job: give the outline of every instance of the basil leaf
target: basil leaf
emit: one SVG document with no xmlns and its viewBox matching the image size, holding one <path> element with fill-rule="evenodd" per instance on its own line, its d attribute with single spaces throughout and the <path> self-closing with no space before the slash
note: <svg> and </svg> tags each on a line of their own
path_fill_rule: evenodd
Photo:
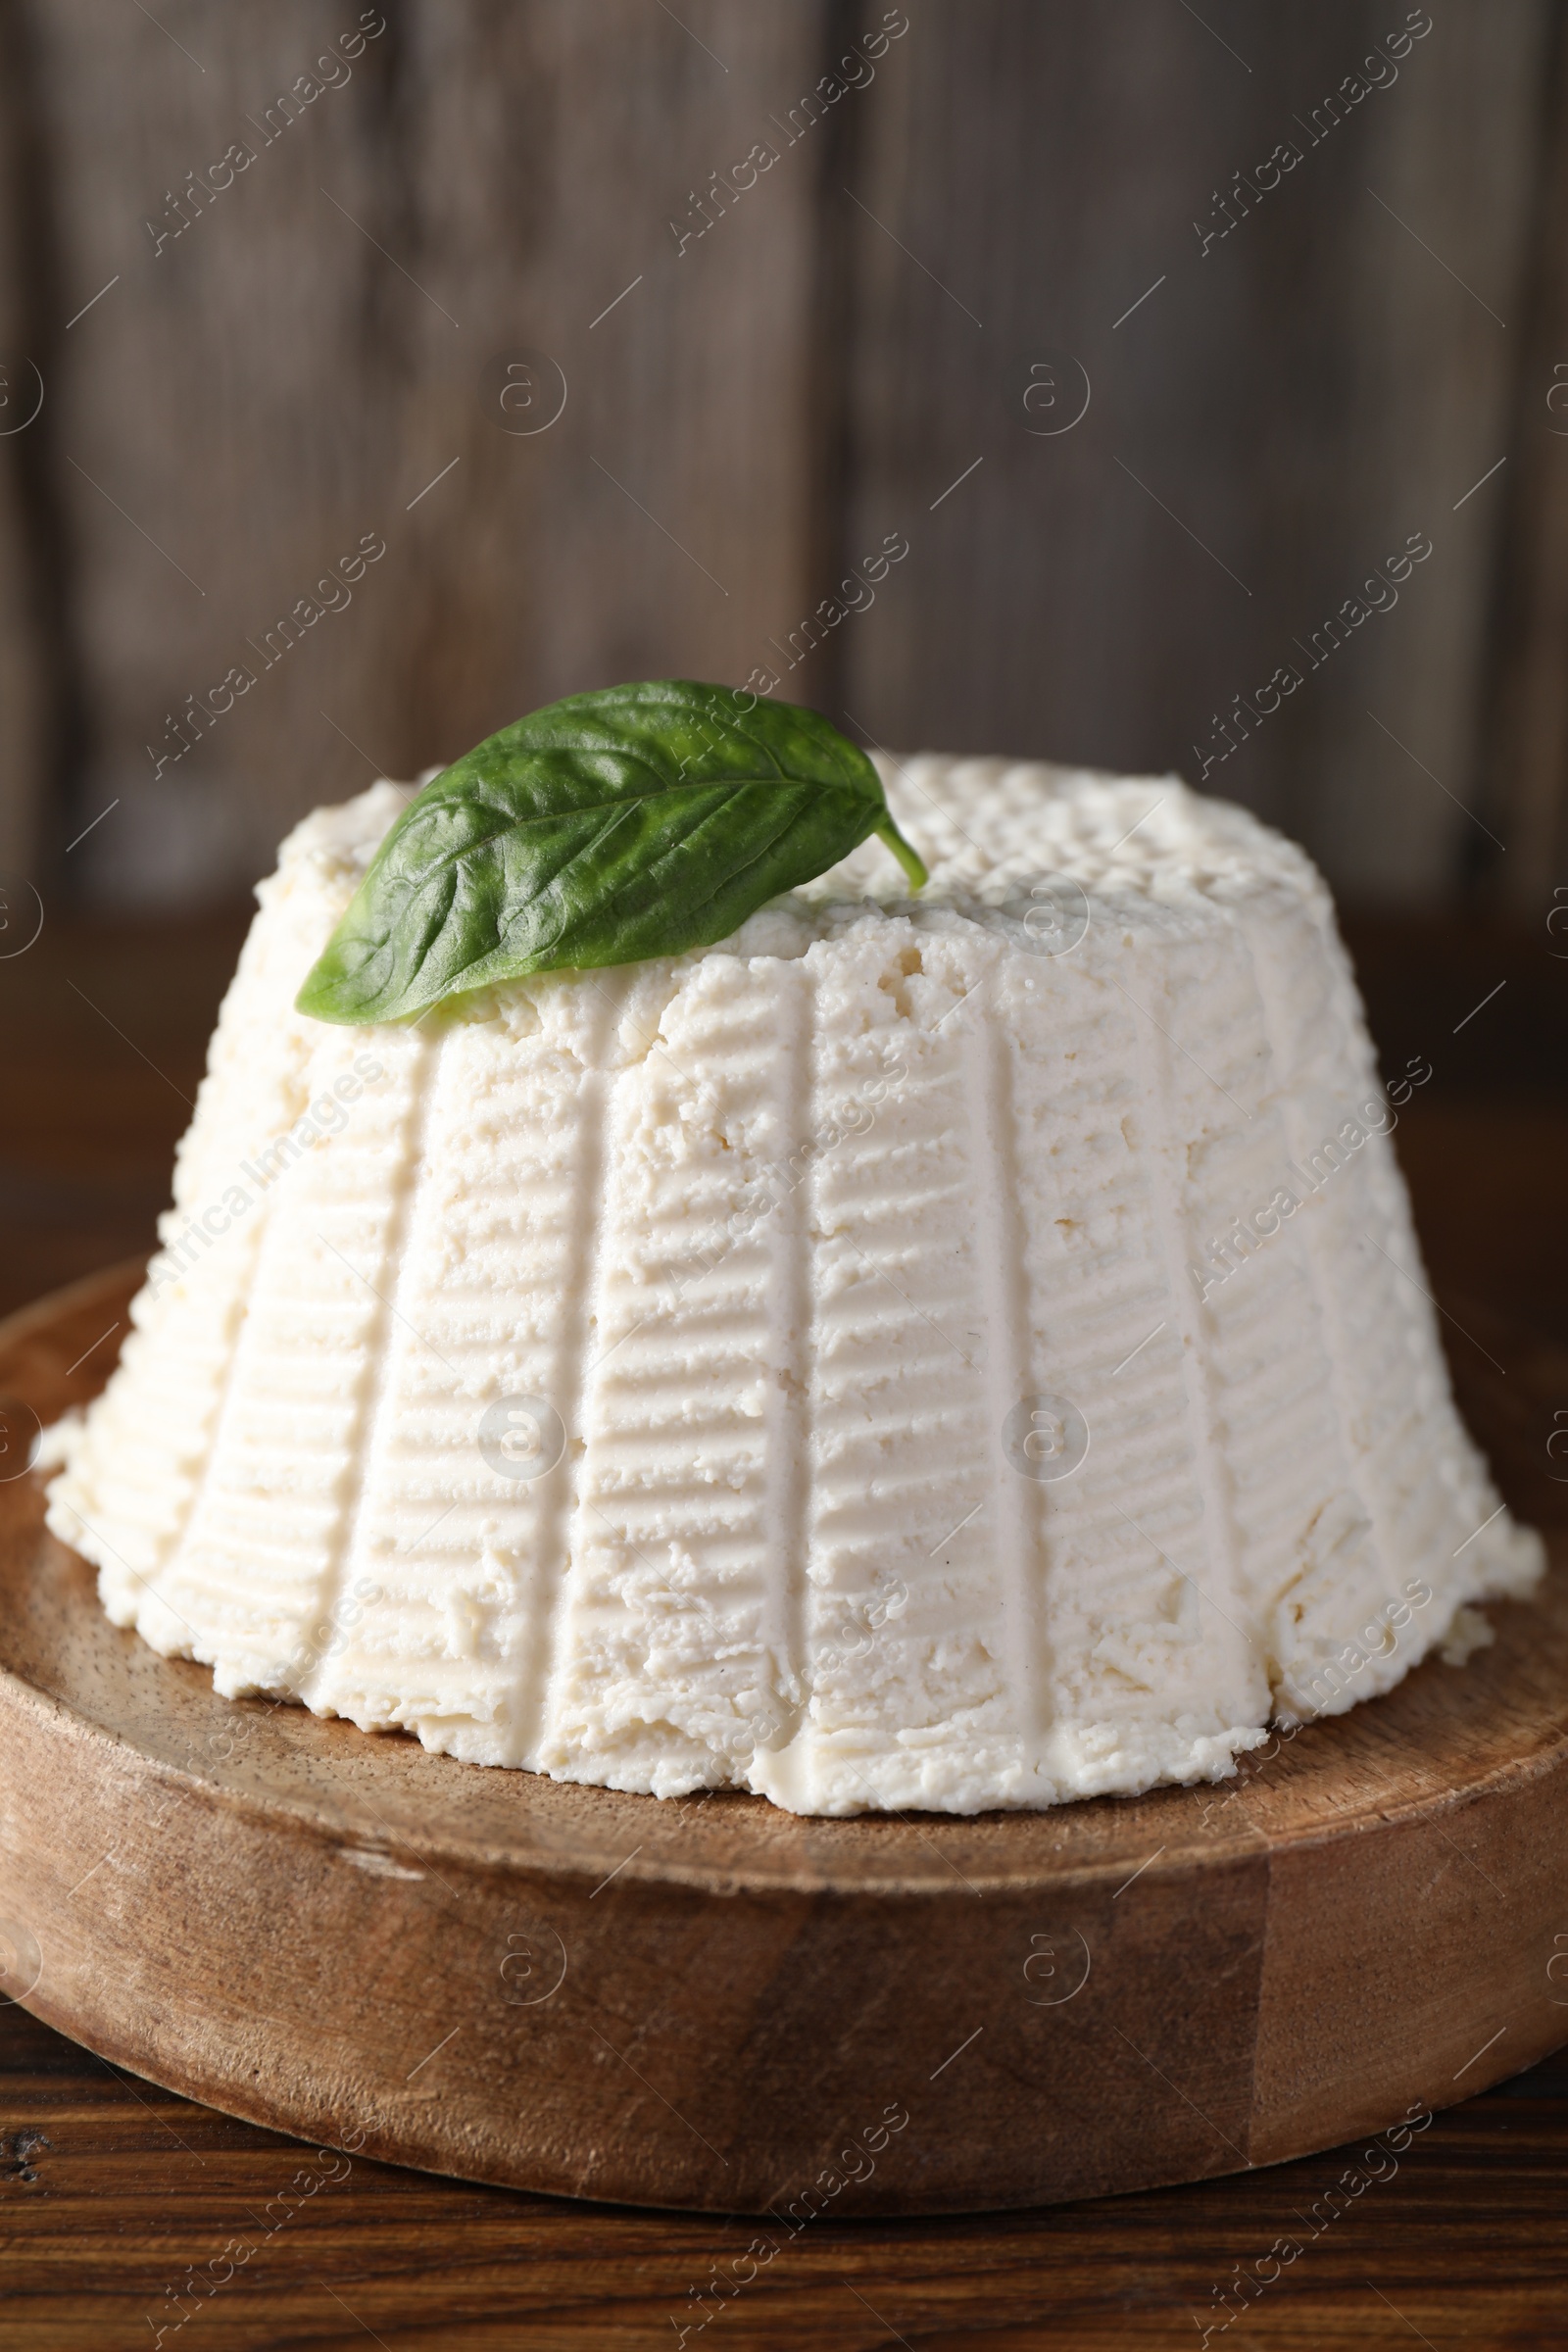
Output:
<svg viewBox="0 0 1568 2352">
<path fill-rule="evenodd" d="M 300 1010 L 324 1020 L 356 1025 L 410 1016 L 463 991 L 556 968 L 588 968 L 672 955 L 726 938 L 764 902 L 813 878 L 876 831 L 918 888 L 927 879 L 924 865 L 896 828 L 871 760 L 814 711 L 690 681 L 654 681 L 580 695 L 545 708 L 502 730 L 432 779 L 396 820 L 297 1000 Z"/>
</svg>

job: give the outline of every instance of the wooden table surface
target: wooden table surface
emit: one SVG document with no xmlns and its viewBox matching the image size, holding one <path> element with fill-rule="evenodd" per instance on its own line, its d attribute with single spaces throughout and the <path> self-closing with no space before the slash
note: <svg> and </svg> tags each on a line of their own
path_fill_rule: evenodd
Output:
<svg viewBox="0 0 1568 2352">
<path fill-rule="evenodd" d="M 748 2256 L 757 2224 L 571 2203 L 445 2181 L 302 2146 L 197 2107 L 122 2073 L 8 2005 L 0 2006 L 0 2340 L 9 2352 L 95 2352 L 149 2345 L 492 2347 L 722 2345 L 739 2352 L 891 2345 L 1098 2348 L 1203 2343 L 1302 2352 L 1344 2344 L 1449 2349 L 1568 2345 L 1568 2062 L 1551 2060 L 1495 2091 L 1440 2114 L 1396 2156 L 1376 2142 L 1205 2184 L 1028 2213 L 897 2224 L 818 2223 L 770 2257 Z M 243 917 L 220 914 L 197 923 L 51 925 L 29 954 L 0 966 L 0 1310 L 147 1244 Z M 1545 937 L 1406 919 L 1349 926 L 1388 1071 L 1431 1067 L 1402 1112 L 1398 1138 L 1437 1285 L 1568 1338 L 1568 1229 L 1560 1203 L 1568 1152 L 1564 970 Z M 1261 2272 L 1270 2281 L 1244 2307 L 1225 2282 Z M 706 2292 L 721 2264 L 733 2293 Z"/>
</svg>

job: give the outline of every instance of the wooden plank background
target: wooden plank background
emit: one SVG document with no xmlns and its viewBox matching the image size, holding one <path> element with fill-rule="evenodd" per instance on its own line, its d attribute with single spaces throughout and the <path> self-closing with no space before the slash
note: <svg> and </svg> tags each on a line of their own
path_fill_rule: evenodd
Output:
<svg viewBox="0 0 1568 2352">
<path fill-rule="evenodd" d="M 1546 403 L 1561 298 L 1561 0 L 276 0 L 263 12 L 197 0 L 0 0 L 0 865 L 30 874 L 51 904 L 197 905 L 247 884 L 310 805 L 450 757 L 539 701 L 623 676 L 676 671 L 742 681 L 760 663 L 865 739 L 1199 772 L 1303 839 L 1348 897 L 1435 905 L 1478 880 L 1538 921 L 1557 880 L 1568 760 L 1558 532 L 1568 443 Z M 1415 532 L 1433 553 L 1316 668 L 1300 647 Z M 1289 663 L 1301 687 L 1223 758 L 1219 720 Z M 856 569 L 893 533 L 909 552 L 876 583 Z M 15 430 L 31 367 L 46 386 L 40 416 Z M 1282 142 L 1300 158 L 1267 186 Z"/>
</svg>

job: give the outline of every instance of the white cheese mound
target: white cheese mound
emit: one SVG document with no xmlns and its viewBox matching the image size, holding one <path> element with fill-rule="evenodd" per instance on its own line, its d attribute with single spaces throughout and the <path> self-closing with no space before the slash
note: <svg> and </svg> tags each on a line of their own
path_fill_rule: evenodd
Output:
<svg viewBox="0 0 1568 2352">
<path fill-rule="evenodd" d="M 1360 1007 L 1324 886 L 1302 854 L 1245 813 L 1165 778 L 1121 780 L 1031 763 L 925 758 L 882 764 L 893 810 L 933 870 L 916 904 L 875 841 L 711 950 L 612 970 L 510 983 L 401 1025 L 346 1030 L 297 1014 L 292 1000 L 404 797 L 389 783 L 305 820 L 285 842 L 228 995 L 125 1355 L 51 1485 L 50 1526 L 98 1567 L 105 1609 L 161 1650 L 210 1663 L 220 1692 L 273 1691 L 465 1759 L 660 1795 L 736 1785 L 799 1813 L 1022 1807 L 1226 1776 L 1270 1721 L 1343 1710 L 1395 1685 L 1477 1598 L 1527 1593 L 1543 1566 L 1540 1540 L 1509 1521 L 1454 1411 Z"/>
</svg>

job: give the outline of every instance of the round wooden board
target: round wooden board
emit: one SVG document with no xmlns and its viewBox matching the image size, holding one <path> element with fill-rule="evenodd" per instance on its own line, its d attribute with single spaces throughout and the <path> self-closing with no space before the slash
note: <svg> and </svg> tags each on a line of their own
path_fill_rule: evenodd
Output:
<svg viewBox="0 0 1568 2352">
<path fill-rule="evenodd" d="M 163 1659 L 101 1616 L 88 1568 L 42 1530 L 42 1481 L 27 1473 L 0 1489 L 0 1986 L 50 2023 L 142 2076 L 254 2122 L 436 2172 L 580 2196 L 739 2212 L 906 2214 L 1021 2205 L 1199 2178 L 1306 2153 L 1479 2091 L 1568 2038 L 1568 1588 L 1562 1544 L 1543 1600 L 1494 1610 L 1498 1641 L 1461 1672 L 1430 1661 L 1389 1696 L 1262 1751 L 1236 1783 L 1023 1815 L 802 1820 L 739 1794 L 660 1802 L 466 1766 L 282 1705 L 216 1698 L 205 1669 Z M 139 1268 L 119 1267 L 0 1324 L 0 1393 L 49 1420 L 102 1383 Z M 1535 1340 L 1486 1329 L 1509 1371 L 1462 1396 L 1517 1505 L 1543 1520 L 1568 1496 L 1544 1476 L 1552 1407 L 1568 1398 L 1568 1359 Z"/>
</svg>

